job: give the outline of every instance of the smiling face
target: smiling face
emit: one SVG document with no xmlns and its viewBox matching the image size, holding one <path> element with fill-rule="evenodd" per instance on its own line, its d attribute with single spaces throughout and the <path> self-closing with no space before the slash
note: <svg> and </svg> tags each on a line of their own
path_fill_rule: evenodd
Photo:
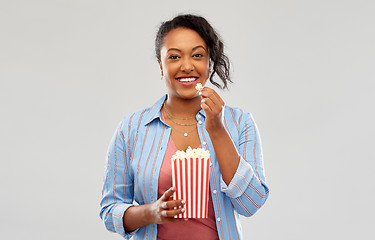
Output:
<svg viewBox="0 0 375 240">
<path fill-rule="evenodd" d="M 198 93 L 194 86 L 198 83 L 205 84 L 209 76 L 209 53 L 205 42 L 196 31 L 185 28 L 177 28 L 166 34 L 160 51 L 161 57 L 159 64 L 168 89 L 168 93 L 170 97 L 177 97 L 185 99 L 193 98 L 198 96 Z"/>
</svg>

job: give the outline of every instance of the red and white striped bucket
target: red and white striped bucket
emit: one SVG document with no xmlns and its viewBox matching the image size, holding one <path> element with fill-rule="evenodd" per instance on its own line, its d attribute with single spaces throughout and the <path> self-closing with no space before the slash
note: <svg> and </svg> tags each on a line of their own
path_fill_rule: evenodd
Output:
<svg viewBox="0 0 375 240">
<path fill-rule="evenodd" d="M 181 199 L 185 200 L 185 212 L 174 217 L 176 218 L 207 218 L 208 214 L 208 202 L 209 194 L 208 196 L 209 184 L 209 173 L 210 159 L 200 158 L 192 158 L 188 159 L 172 159 L 172 183 L 176 190 L 173 196 L 174 201 L 175 200 Z"/>
</svg>

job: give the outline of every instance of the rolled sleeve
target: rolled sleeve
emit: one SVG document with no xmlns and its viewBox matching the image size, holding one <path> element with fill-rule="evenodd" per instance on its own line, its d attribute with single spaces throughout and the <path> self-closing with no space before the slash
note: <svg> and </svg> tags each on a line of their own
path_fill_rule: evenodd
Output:
<svg viewBox="0 0 375 240">
<path fill-rule="evenodd" d="M 235 174 L 232 179 L 228 186 L 225 182 L 222 177 L 220 178 L 221 184 L 221 191 L 225 193 L 228 197 L 235 198 L 239 197 L 245 192 L 249 185 L 249 182 L 255 177 L 251 165 L 243 159 L 241 155 L 239 164 Z"/>
<path fill-rule="evenodd" d="M 134 205 L 132 204 L 119 204 L 114 207 L 112 211 L 112 218 L 113 225 L 114 231 L 121 235 L 122 236 L 126 239 L 130 239 L 137 231 L 138 229 L 134 231 L 130 232 L 125 231 L 124 225 L 123 222 L 123 218 L 125 211 L 130 207 Z M 106 222 L 106 225 L 112 225 L 112 224 L 107 224 Z"/>
<path fill-rule="evenodd" d="M 131 238 L 137 230 L 130 232 L 126 232 L 124 226 L 123 217 L 126 210 L 133 205 L 134 196 L 133 191 L 133 180 L 130 174 L 128 166 L 129 164 L 129 155 L 126 151 L 126 144 L 125 140 L 128 133 L 122 131 L 122 126 L 128 125 L 121 121 L 112 139 L 108 149 L 102 195 L 102 200 L 100 204 L 101 208 L 100 215 L 107 229 L 112 232 L 116 232 L 126 239 Z"/>
</svg>

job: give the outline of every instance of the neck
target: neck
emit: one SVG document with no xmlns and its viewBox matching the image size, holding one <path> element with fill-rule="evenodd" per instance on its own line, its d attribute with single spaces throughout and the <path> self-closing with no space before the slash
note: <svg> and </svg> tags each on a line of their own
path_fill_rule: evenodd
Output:
<svg viewBox="0 0 375 240">
<path fill-rule="evenodd" d="M 200 97 L 196 97 L 192 99 L 187 99 L 177 98 L 172 96 L 168 94 L 168 97 L 165 103 L 166 107 L 167 107 L 169 112 L 171 112 L 174 116 L 183 118 L 194 117 L 201 109 L 201 99 Z"/>
</svg>

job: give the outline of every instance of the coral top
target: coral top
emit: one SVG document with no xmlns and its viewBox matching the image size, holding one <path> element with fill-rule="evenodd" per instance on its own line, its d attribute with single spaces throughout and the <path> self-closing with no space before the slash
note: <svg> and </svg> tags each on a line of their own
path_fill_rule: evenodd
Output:
<svg viewBox="0 0 375 240">
<path fill-rule="evenodd" d="M 168 240 L 172 239 L 181 240 L 201 239 L 214 240 L 219 239 L 216 226 L 215 216 L 211 194 L 209 189 L 208 215 L 208 219 L 190 219 L 186 221 L 166 223 L 157 225 L 157 240 Z M 175 153 L 178 150 L 170 136 L 166 151 L 160 171 L 159 177 L 158 188 L 158 199 L 162 196 L 165 191 L 172 187 L 171 158 Z"/>
</svg>

